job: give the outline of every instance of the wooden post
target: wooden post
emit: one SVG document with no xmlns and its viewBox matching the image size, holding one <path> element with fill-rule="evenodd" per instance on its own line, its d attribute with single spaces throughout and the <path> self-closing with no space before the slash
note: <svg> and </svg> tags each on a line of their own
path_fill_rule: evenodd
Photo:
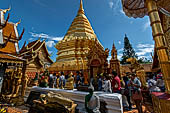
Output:
<svg viewBox="0 0 170 113">
<path fill-rule="evenodd" d="M 168 48 L 166 44 L 166 40 L 165 39 L 163 30 L 160 19 L 158 12 L 157 6 L 155 1 L 153 0 L 146 0 L 146 5 L 148 10 L 148 14 L 150 18 L 151 25 L 153 34 L 153 36 L 155 43 L 156 50 L 158 54 L 158 57 L 161 69 L 162 70 L 165 83 L 167 93 L 169 93 L 170 95 L 170 63 L 168 53 Z"/>
</svg>

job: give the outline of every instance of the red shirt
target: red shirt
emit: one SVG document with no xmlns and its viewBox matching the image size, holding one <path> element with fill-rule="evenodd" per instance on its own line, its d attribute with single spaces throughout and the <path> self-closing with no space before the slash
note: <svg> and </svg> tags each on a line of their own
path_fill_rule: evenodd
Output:
<svg viewBox="0 0 170 113">
<path fill-rule="evenodd" d="M 112 83 L 113 92 L 116 91 L 120 91 L 121 87 L 121 85 L 120 78 L 117 76 L 113 78 Z"/>
</svg>

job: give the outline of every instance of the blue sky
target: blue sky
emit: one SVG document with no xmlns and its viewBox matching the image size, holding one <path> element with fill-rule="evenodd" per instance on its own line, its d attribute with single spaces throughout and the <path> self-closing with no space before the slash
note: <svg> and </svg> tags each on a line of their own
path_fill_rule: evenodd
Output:
<svg viewBox="0 0 170 113">
<path fill-rule="evenodd" d="M 25 41 L 27 41 L 27 43 L 38 39 L 39 36 L 48 38 L 46 42 L 49 52 L 49 53 L 53 53 L 51 57 L 54 62 L 57 56 L 57 51 L 54 47 L 57 41 L 61 40 L 64 36 L 76 15 L 79 8 L 79 0 L 14 0 L 16 1 L 10 0 L 0 0 L 0 8 L 3 9 L 7 8 L 11 5 L 10 16 L 10 21 L 16 23 L 21 19 L 21 24 L 17 27 L 20 34 L 25 27 L 25 32 L 22 39 L 19 43 L 20 49 Z M 151 29 L 148 17 L 140 18 L 137 19 L 129 18 L 123 13 L 121 6 L 121 0 L 84 0 L 84 5 L 85 13 L 91 24 L 98 38 L 104 47 L 104 48 L 108 48 L 111 50 L 114 41 L 118 52 L 119 59 L 121 57 L 123 48 L 123 41 L 125 33 L 126 33 L 132 45 L 139 57 L 146 57 L 151 59 L 150 52 L 153 52 L 153 48 L 154 46 Z"/>
</svg>

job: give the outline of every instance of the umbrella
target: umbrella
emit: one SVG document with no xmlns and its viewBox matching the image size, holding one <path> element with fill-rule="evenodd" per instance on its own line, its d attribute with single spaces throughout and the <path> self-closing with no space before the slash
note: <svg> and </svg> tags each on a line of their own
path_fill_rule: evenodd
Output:
<svg viewBox="0 0 170 113">
<path fill-rule="evenodd" d="M 122 0 L 122 2 L 123 10 L 128 17 L 139 18 L 137 17 L 141 18 L 148 14 L 147 8 L 145 2 L 146 4 L 146 0 Z M 162 13 L 167 15 L 170 16 L 170 1 L 168 0 L 153 0 L 157 2 L 158 7 L 159 11 L 163 12 Z"/>
</svg>

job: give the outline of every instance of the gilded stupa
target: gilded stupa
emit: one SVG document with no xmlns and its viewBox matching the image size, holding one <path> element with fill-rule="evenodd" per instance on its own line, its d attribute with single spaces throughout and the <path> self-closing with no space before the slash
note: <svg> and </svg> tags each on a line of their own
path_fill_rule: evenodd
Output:
<svg viewBox="0 0 170 113">
<path fill-rule="evenodd" d="M 92 73 L 98 73 L 100 70 L 102 73 L 102 68 L 103 70 L 106 62 L 108 51 L 105 52 L 104 48 L 103 47 L 97 38 L 96 35 L 93 30 L 89 21 L 86 16 L 83 8 L 83 4 L 82 0 L 80 0 L 80 7 L 78 11 L 77 15 L 73 21 L 71 25 L 63 39 L 64 40 L 59 41 L 55 46 L 58 51 L 57 53 L 58 57 L 56 58 L 56 62 L 53 64 L 52 65 L 49 70 L 52 71 L 68 71 L 87 70 L 91 70 Z M 95 66 L 95 70 L 91 67 Z"/>
</svg>

